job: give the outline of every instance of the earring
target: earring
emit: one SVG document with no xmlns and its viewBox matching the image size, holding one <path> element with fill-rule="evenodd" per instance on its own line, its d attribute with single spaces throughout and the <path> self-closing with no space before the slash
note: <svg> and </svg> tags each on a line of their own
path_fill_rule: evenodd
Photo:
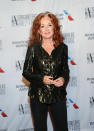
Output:
<svg viewBox="0 0 94 131">
<path fill-rule="evenodd" d="M 40 34 L 40 42 L 42 40 L 42 36 Z"/>
</svg>

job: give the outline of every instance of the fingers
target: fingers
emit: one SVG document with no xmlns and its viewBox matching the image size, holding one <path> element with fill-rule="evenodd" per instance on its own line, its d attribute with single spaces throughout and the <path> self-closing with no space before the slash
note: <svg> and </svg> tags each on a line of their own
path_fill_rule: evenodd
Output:
<svg viewBox="0 0 94 131">
<path fill-rule="evenodd" d="M 45 84 L 52 84 L 53 83 L 53 79 L 52 81 L 53 77 L 49 76 L 44 76 L 43 81 Z"/>
<path fill-rule="evenodd" d="M 63 81 L 64 83 L 64 78 L 62 77 L 57 78 L 55 81 Z"/>
<path fill-rule="evenodd" d="M 57 87 L 63 86 L 64 84 L 64 78 L 62 77 L 57 78 L 56 80 L 54 80 L 53 84 Z"/>
<path fill-rule="evenodd" d="M 63 86 L 64 84 L 64 78 L 62 77 L 60 77 L 55 80 L 53 80 L 53 77 L 49 76 L 44 76 L 43 80 L 44 84 L 50 84 L 48 85 L 52 84 L 56 86 L 57 87 Z"/>
<path fill-rule="evenodd" d="M 57 87 L 63 86 L 63 82 L 56 82 L 55 80 L 54 85 Z"/>
</svg>

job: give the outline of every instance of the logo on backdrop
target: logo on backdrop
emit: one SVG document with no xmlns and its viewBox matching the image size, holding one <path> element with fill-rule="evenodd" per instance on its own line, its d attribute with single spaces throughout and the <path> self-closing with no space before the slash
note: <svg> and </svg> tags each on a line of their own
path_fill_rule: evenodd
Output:
<svg viewBox="0 0 94 131">
<path fill-rule="evenodd" d="M 0 115 L 3 117 L 8 117 L 6 113 L 0 108 Z"/>
<path fill-rule="evenodd" d="M 93 18 L 94 18 L 94 7 L 87 7 L 89 8 L 85 8 L 85 17 L 86 19 Z"/>
<path fill-rule="evenodd" d="M 79 109 L 78 105 L 70 98 L 67 100 L 72 104 L 75 109 Z"/>
<path fill-rule="evenodd" d="M 63 33 L 65 40 L 64 41 L 67 45 L 70 44 L 74 44 L 75 43 L 74 40 L 74 32 L 70 32 L 72 33 Z"/>
<path fill-rule="evenodd" d="M 94 53 L 87 53 L 87 64 L 93 64 L 94 62 Z"/>
<path fill-rule="evenodd" d="M 80 131 L 80 120 L 74 120 L 72 121 L 68 121 L 68 129 L 71 130 L 75 130 Z"/>
<path fill-rule="evenodd" d="M 30 109 L 29 104 L 20 104 L 19 103 L 18 108 L 19 115 L 23 115 L 30 114 Z"/>
<path fill-rule="evenodd" d="M 18 60 L 18 62 L 17 60 L 15 64 L 16 68 L 16 71 L 21 71 L 23 69 L 24 61 L 25 60 Z"/>
<path fill-rule="evenodd" d="M 4 71 L 0 66 L 0 73 L 4 73 Z"/>
<path fill-rule="evenodd" d="M 77 87 L 77 77 L 76 76 L 72 76 L 71 75 L 70 80 L 68 85 L 71 87 Z"/>
<path fill-rule="evenodd" d="M 93 97 L 89 97 L 90 106 L 92 106 L 90 107 L 94 106 L 94 97 L 92 96 Z"/>
<path fill-rule="evenodd" d="M 88 77 L 87 80 L 87 82 L 88 80 L 90 84 L 94 84 L 94 78 Z"/>
<path fill-rule="evenodd" d="M 6 93 L 6 85 L 4 84 L 0 84 L 0 95 L 5 95 Z"/>
<path fill-rule="evenodd" d="M 27 91 L 28 91 L 28 89 L 26 85 L 21 85 L 23 84 L 19 85 L 16 85 L 16 89 L 20 91 L 18 92 Z"/>
<path fill-rule="evenodd" d="M 11 17 L 11 21 L 12 27 L 14 27 L 19 26 L 17 27 L 22 26 L 20 27 L 25 26 L 29 26 L 27 25 L 31 26 L 34 19 L 36 15 L 37 14 L 28 14 L 26 15 L 16 15 Z"/>
<path fill-rule="evenodd" d="M 94 40 L 94 33 L 86 33 L 85 36 L 88 40 Z"/>
<path fill-rule="evenodd" d="M 90 128 L 94 128 L 94 121 L 90 121 L 89 124 Z"/>
<path fill-rule="evenodd" d="M 14 45 L 14 46 L 19 48 L 20 47 L 27 47 L 27 45 L 28 41 L 14 41 L 13 40 L 12 45 Z"/>
<path fill-rule="evenodd" d="M 72 59 L 69 55 L 68 58 L 69 62 L 70 60 L 71 65 L 76 65 L 75 61 L 73 60 Z"/>
<path fill-rule="evenodd" d="M 64 10 L 64 13 L 67 17 L 69 21 L 73 21 L 74 19 L 73 18 L 67 10 Z"/>
</svg>

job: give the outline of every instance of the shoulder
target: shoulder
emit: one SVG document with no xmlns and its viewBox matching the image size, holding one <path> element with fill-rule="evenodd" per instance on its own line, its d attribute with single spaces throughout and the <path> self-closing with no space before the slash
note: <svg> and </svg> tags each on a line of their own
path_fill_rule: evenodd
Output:
<svg viewBox="0 0 94 131">
<path fill-rule="evenodd" d="M 33 44 L 28 46 L 28 49 L 31 50 L 36 50 L 38 47 L 39 49 L 40 43 L 33 43 Z"/>
<path fill-rule="evenodd" d="M 39 47 L 41 43 L 37 42 L 38 43 L 33 43 L 33 44 L 29 46 L 32 48 L 38 48 Z"/>
<path fill-rule="evenodd" d="M 68 49 L 68 46 L 64 43 L 60 43 L 60 47 L 64 49 Z"/>
</svg>

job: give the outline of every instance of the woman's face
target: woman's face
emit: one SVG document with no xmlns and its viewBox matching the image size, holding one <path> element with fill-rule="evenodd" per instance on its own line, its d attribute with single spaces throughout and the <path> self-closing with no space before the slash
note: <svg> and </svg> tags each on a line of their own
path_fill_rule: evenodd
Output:
<svg viewBox="0 0 94 131">
<path fill-rule="evenodd" d="M 54 28 L 54 27 L 52 23 L 50 18 L 47 16 L 46 16 L 42 18 L 40 22 L 40 27 L 39 32 L 43 39 L 52 39 L 53 37 L 54 30 L 53 32 Z"/>
</svg>

